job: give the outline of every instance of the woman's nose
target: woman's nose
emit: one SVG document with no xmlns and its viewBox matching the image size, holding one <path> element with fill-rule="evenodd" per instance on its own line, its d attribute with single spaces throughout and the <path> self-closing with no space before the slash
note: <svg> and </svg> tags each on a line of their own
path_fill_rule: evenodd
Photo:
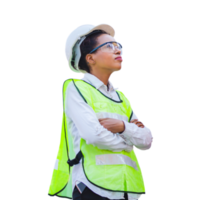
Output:
<svg viewBox="0 0 201 200">
<path fill-rule="evenodd" d="M 121 54 L 122 50 L 119 49 L 115 49 L 115 54 Z"/>
</svg>

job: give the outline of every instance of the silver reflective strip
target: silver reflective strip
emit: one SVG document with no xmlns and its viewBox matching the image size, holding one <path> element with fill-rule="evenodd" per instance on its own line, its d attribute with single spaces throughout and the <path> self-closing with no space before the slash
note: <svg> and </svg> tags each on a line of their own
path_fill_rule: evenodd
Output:
<svg viewBox="0 0 201 200">
<path fill-rule="evenodd" d="M 119 154 L 105 154 L 101 155 L 96 155 L 96 165 L 110 165 L 123 164 L 128 165 L 132 167 L 136 170 L 138 170 L 135 161 L 131 160 L 131 158 L 125 155 Z"/>
<path fill-rule="evenodd" d="M 57 170 L 58 170 L 58 164 L 59 160 L 57 158 L 55 164 L 54 169 Z"/>
</svg>

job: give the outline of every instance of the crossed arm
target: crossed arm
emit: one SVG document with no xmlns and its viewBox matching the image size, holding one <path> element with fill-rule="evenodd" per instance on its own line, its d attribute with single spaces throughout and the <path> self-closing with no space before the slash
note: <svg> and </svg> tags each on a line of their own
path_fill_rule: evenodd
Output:
<svg viewBox="0 0 201 200">
<path fill-rule="evenodd" d="M 114 133 L 120 133 L 124 131 L 125 129 L 125 125 L 124 121 L 116 119 L 110 118 L 102 118 L 100 119 L 99 120 L 100 124 L 106 128 L 110 131 Z M 128 123 L 132 123 L 136 124 L 139 127 L 144 128 L 144 124 L 143 126 L 142 122 L 138 121 L 138 119 L 134 119 L 132 120 Z"/>
</svg>

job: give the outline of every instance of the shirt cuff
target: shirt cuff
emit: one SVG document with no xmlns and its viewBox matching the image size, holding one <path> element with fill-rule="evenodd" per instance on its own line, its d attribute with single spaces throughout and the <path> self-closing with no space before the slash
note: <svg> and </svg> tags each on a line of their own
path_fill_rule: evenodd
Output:
<svg viewBox="0 0 201 200">
<path fill-rule="evenodd" d="M 125 128 L 123 132 L 119 133 L 119 137 L 120 135 L 123 140 L 124 138 L 125 143 L 128 145 L 132 146 L 133 144 L 130 140 L 129 138 L 131 138 L 127 135 L 129 135 L 128 130 L 129 132 L 128 123 L 130 126 L 130 123 L 126 121 L 122 120 L 124 123 Z"/>
<path fill-rule="evenodd" d="M 132 137 L 134 132 L 137 131 L 138 127 L 136 124 L 127 122 L 128 121 L 122 120 L 124 123 L 125 127 L 124 131 L 119 133 L 121 135 L 125 137 L 125 138 L 129 138 Z"/>
</svg>

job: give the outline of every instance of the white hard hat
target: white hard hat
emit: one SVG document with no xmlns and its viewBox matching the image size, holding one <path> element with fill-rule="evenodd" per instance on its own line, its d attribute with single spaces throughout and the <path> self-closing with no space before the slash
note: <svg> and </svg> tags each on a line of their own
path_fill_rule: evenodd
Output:
<svg viewBox="0 0 201 200">
<path fill-rule="evenodd" d="M 79 69 L 78 64 L 81 57 L 81 53 L 80 48 L 81 43 L 83 42 L 86 37 L 85 35 L 89 34 L 90 33 L 95 30 L 102 30 L 114 37 L 115 32 L 113 28 L 109 25 L 105 24 L 103 24 L 96 26 L 91 25 L 87 24 L 88 25 L 84 25 L 80 26 L 73 31 L 68 37 L 66 41 L 65 51 L 68 62 L 70 67 L 72 71 L 80 73 L 80 72 L 85 73 L 87 72 Z M 73 67 L 71 63 L 72 59 L 74 59 L 74 64 L 75 68 Z"/>
</svg>

